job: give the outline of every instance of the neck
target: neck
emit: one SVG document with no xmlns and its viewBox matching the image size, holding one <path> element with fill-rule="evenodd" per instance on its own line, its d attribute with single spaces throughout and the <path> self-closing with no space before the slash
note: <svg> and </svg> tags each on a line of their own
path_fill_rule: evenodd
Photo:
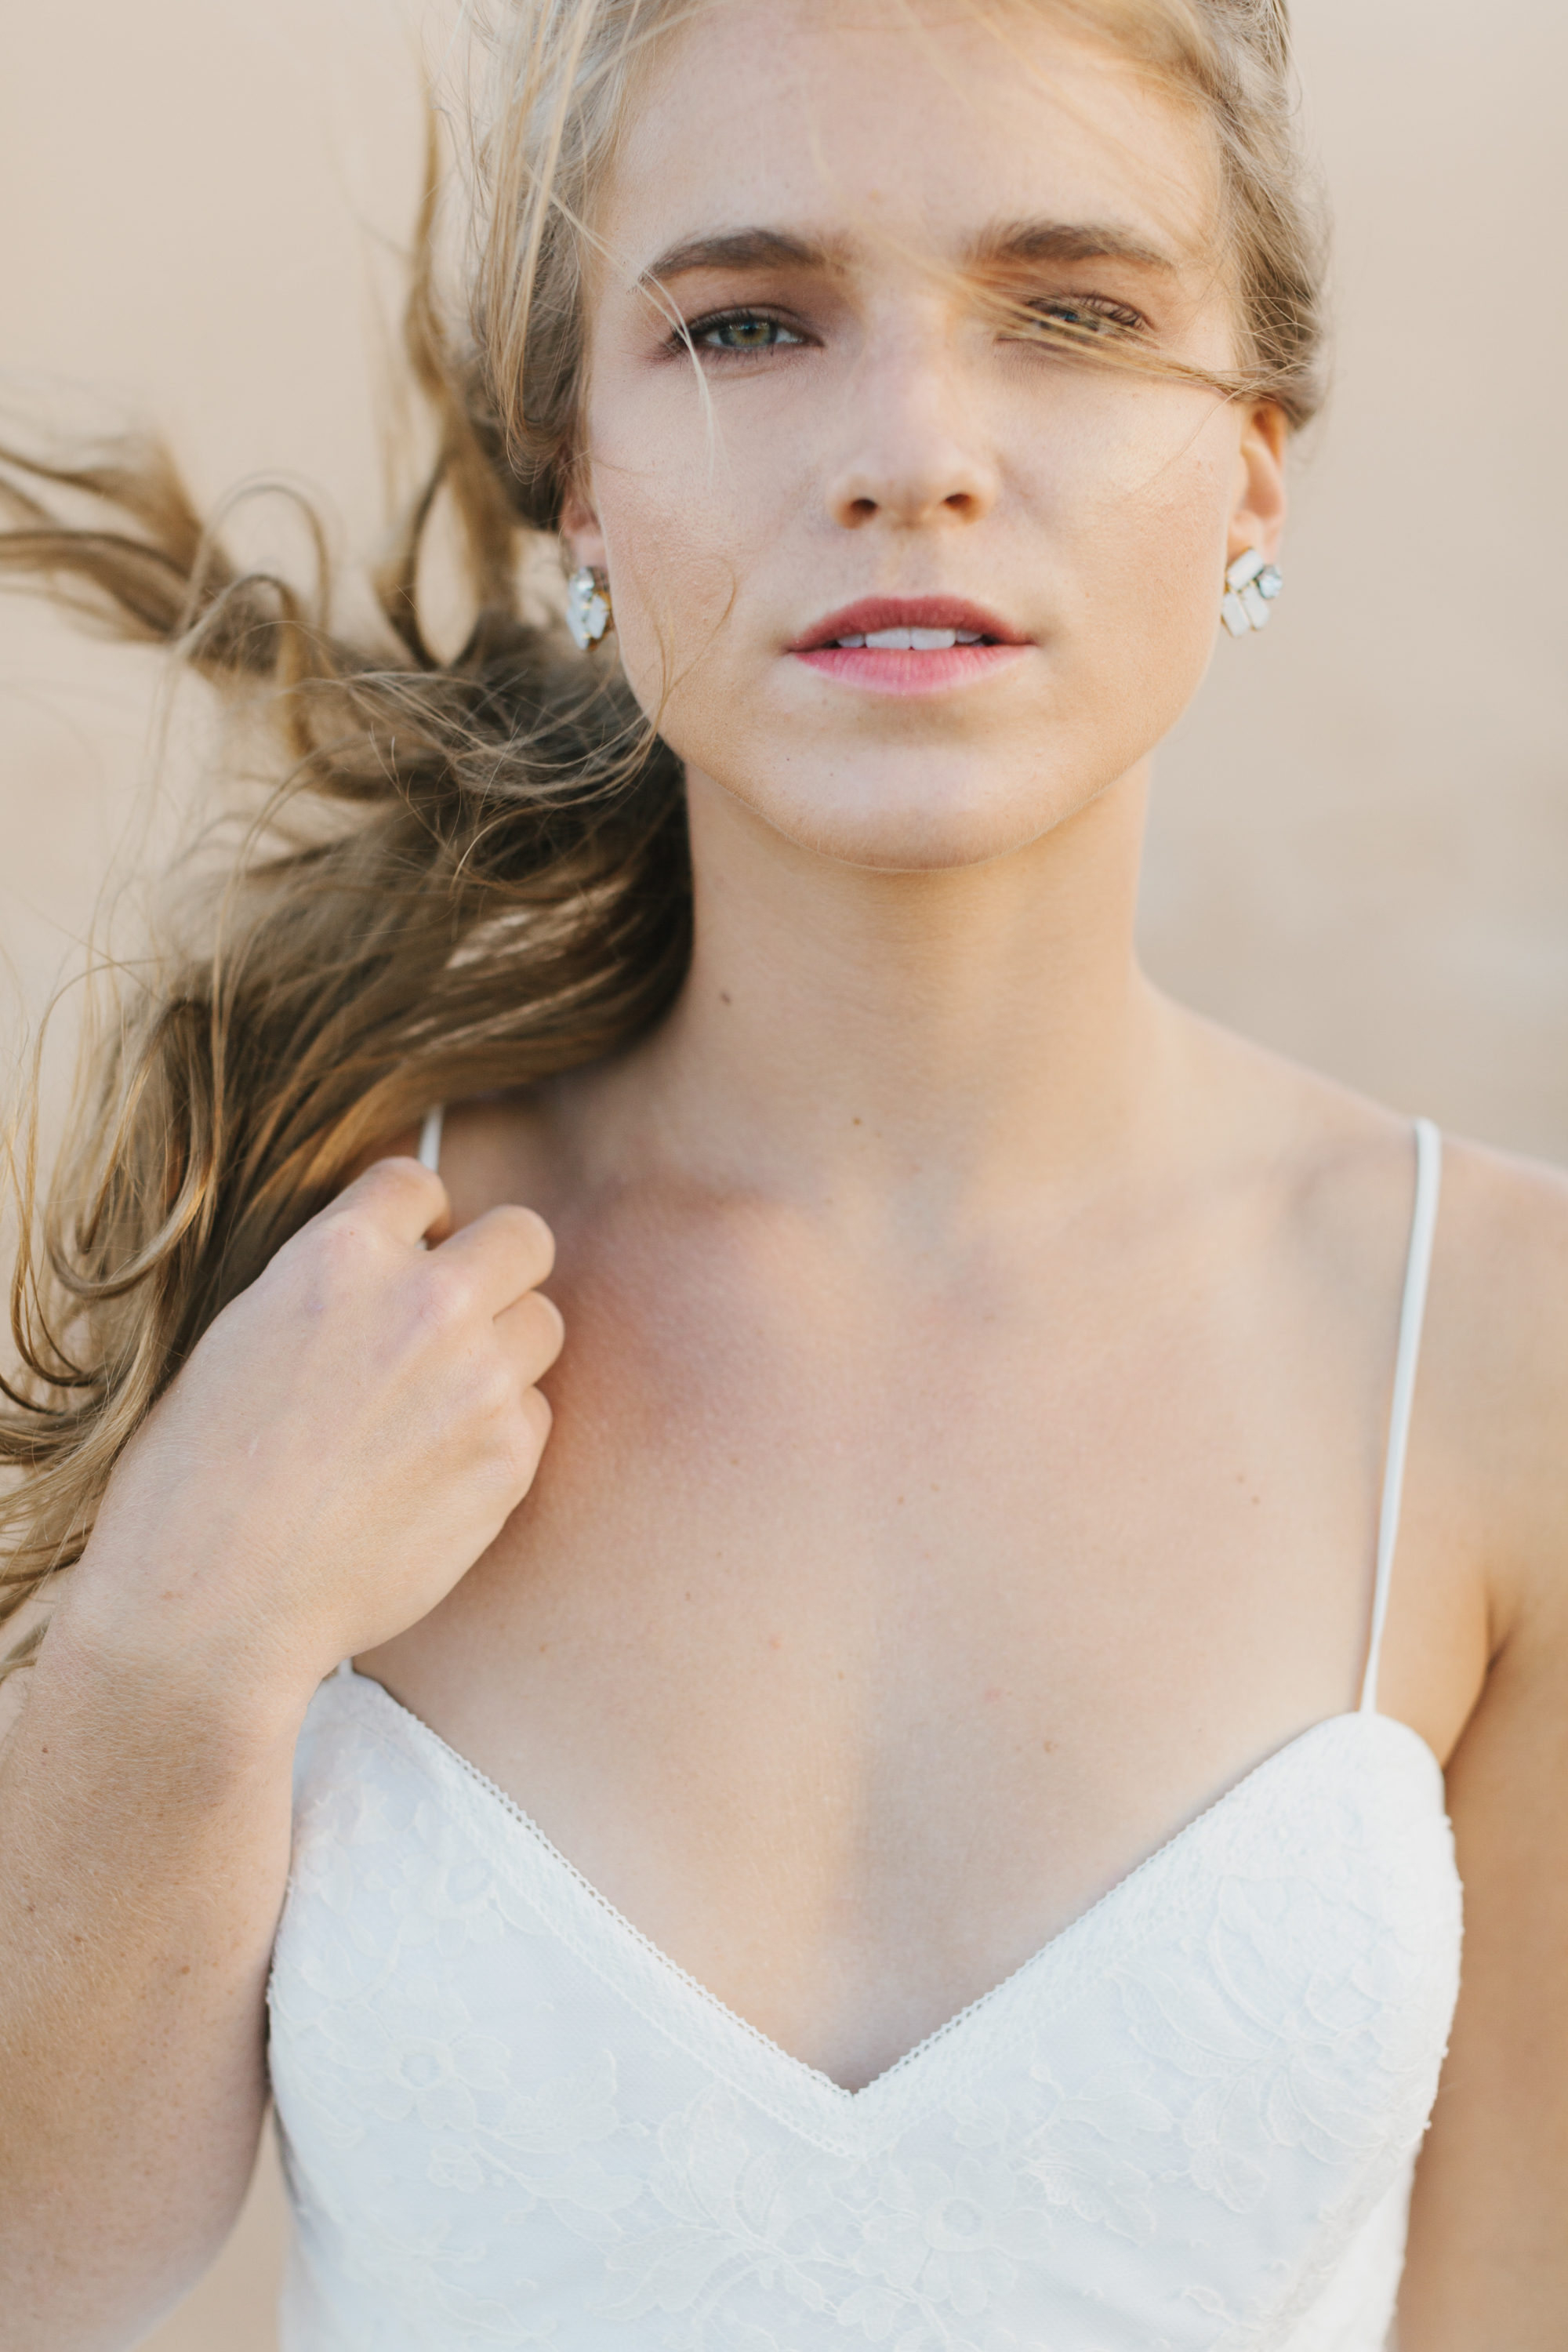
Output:
<svg viewBox="0 0 1568 2352">
<path fill-rule="evenodd" d="M 907 873 L 853 868 L 790 844 L 707 778 L 689 782 L 696 925 L 690 976 L 672 1015 L 626 1070 L 641 1107 L 655 1106 L 661 1157 L 721 1182 L 833 1202 L 836 1214 L 853 1214 L 857 1204 L 925 1220 L 999 1208 L 1010 1194 L 1039 1204 L 1043 1186 L 1068 1196 L 1096 1184 L 1159 1124 L 1173 1055 L 1168 1017 L 1137 968 L 1132 940 L 1147 773 L 1142 766 L 1030 846 L 977 867 Z"/>
</svg>

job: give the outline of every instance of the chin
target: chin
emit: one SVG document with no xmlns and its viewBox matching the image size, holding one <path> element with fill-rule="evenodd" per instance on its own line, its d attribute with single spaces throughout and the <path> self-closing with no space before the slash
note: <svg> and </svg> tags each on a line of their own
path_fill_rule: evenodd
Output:
<svg viewBox="0 0 1568 2352">
<path fill-rule="evenodd" d="M 750 791 L 742 797 L 773 829 L 803 849 L 839 864 L 890 873 L 935 872 L 978 866 L 1022 850 L 1094 798 L 1097 785 L 1066 786 L 1061 780 L 1029 779 L 1009 791 L 994 774 L 967 780 L 948 770 L 937 778 L 847 776 L 805 796 Z"/>
</svg>

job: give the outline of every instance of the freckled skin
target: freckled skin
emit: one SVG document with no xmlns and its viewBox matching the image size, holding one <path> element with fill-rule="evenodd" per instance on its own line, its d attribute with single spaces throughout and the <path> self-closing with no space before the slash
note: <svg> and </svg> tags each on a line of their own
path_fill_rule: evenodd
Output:
<svg viewBox="0 0 1568 2352">
<path fill-rule="evenodd" d="M 264 2105 L 262 1992 L 287 1869 L 291 1740 L 319 1676 L 349 1653 L 505 1790 L 652 1941 L 781 2046 L 854 2088 L 997 1982 L 1264 1756 L 1355 1701 L 1412 1177 L 1408 1123 L 1213 1030 L 1147 987 L 1132 943 L 1148 761 L 1208 664 L 1226 559 L 1281 536 L 1283 427 L 1269 407 L 1016 344 L 974 297 L 965 256 L 1000 223 L 1116 224 L 1147 256 L 1037 268 L 1030 299 L 1131 309 L 1165 352 L 1212 372 L 1237 356 L 1210 147 L 1193 116 L 1030 12 L 991 32 L 963 12 L 822 0 L 732 0 L 659 54 L 603 192 L 574 554 L 610 572 L 618 659 L 688 772 L 696 937 L 689 981 L 665 1023 L 617 1059 L 521 1097 L 450 1110 L 441 1175 L 379 1160 L 325 1213 L 331 1250 L 287 1257 L 217 1325 L 121 1468 L 2 1761 L 0 1949 L 0 2191 L 6 2307 L 45 2314 L 26 2352 L 126 2337 L 220 2242 L 244 2192 Z M 1568 2315 L 1568 1881 L 1559 1852 L 1567 1796 L 1568 1208 L 1561 1181 L 1459 1145 L 1450 1150 L 1381 1699 L 1445 1759 L 1468 1893 L 1465 1989 L 1447 2084 L 1422 2163 L 1400 2331 L 1404 2352 L 1559 2352 Z M 987 604 L 1026 648 L 982 684 L 901 700 L 859 694 L 791 654 L 813 621 L 861 597 L 936 595 Z M 834 247 L 844 265 L 688 269 L 663 289 L 692 331 L 717 309 L 791 319 L 798 339 L 752 356 L 676 346 L 641 275 L 680 243 L 754 226 Z"/>
<path fill-rule="evenodd" d="M 622 664 L 688 761 L 794 841 L 870 866 L 971 863 L 1021 846 L 1128 772 L 1184 709 L 1213 648 L 1218 575 L 1237 539 L 1272 545 L 1279 517 L 1277 419 L 1184 387 L 1094 372 L 998 338 L 953 266 L 963 247 L 951 225 L 1037 215 L 1127 219 L 1186 258 L 1169 277 L 1101 263 L 1094 285 L 1146 308 L 1164 346 L 1189 362 L 1224 370 L 1236 359 L 1229 302 L 1216 298 L 1205 239 L 1215 197 L 1215 162 L 1136 81 L 1092 50 L 1054 40 L 1037 47 L 1031 74 L 997 41 L 949 24 L 942 34 L 965 96 L 956 111 L 940 72 L 904 97 L 931 135 L 915 148 L 907 112 L 865 106 L 866 89 L 908 61 L 900 27 L 823 13 L 803 43 L 799 10 L 746 10 L 715 29 L 707 69 L 736 97 L 696 158 L 674 145 L 692 61 L 676 46 L 648 92 L 599 226 L 605 243 L 587 420 L 594 496 L 571 514 L 580 554 L 612 572 Z M 862 707 L 777 653 L 814 616 L 869 588 L 950 589 L 981 599 L 1037 641 L 1016 674 L 941 711 Z M 635 284 L 656 235 L 642 191 L 674 175 L 680 192 L 659 225 L 672 235 L 745 217 L 858 234 L 871 262 L 858 285 L 711 271 L 668 282 L 665 294 L 690 318 L 735 300 L 772 299 L 796 320 L 804 344 L 710 373 L 700 389 L 684 355 L 671 363 L 667 320 Z"/>
<path fill-rule="evenodd" d="M 1128 221 L 1176 257 L 1164 277 L 1098 266 L 1091 289 L 1138 306 L 1175 356 L 1222 370 L 1236 359 L 1231 299 L 1213 264 L 1214 153 L 1125 68 L 1020 16 L 1005 63 L 973 26 L 931 12 L 938 63 L 888 13 L 738 5 L 663 61 L 604 201 L 584 490 L 567 515 L 577 557 L 610 570 L 622 667 L 687 764 L 698 925 L 692 982 L 663 1032 L 618 1067 L 456 1126 L 456 1183 L 538 1202 L 557 1229 L 571 1344 L 552 1383 L 558 1426 L 537 1492 L 493 1557 L 378 1670 L 532 1808 L 596 1885 L 728 2004 L 845 2084 L 862 2083 L 1010 1969 L 1264 1754 L 1355 1698 L 1410 1171 L 1407 1125 L 1191 1022 L 1146 990 L 1131 948 L 1147 759 L 1203 677 L 1226 560 L 1280 545 L 1283 431 L 1270 409 L 1003 348 L 979 325 L 954 269 L 967 236 L 1002 217 Z M 1452 1149 L 1383 1701 L 1451 1758 L 1459 1805 L 1494 1848 L 1466 1760 L 1508 1712 L 1485 1678 L 1497 1627 L 1517 1622 L 1555 1659 L 1552 1535 L 1563 1502 L 1551 1340 L 1568 1304 L 1560 1191 Z M 875 709 L 789 659 L 814 617 L 869 593 L 982 598 L 1032 645 L 984 693 Z M 688 320 L 747 303 L 795 320 L 804 341 L 757 362 L 668 355 L 635 285 L 650 253 L 752 221 L 846 242 L 845 274 L 709 271 L 664 289 Z M 1470 2093 L 1462 2123 L 1430 2141 L 1423 2179 L 1456 2179 L 1466 2216 L 1542 2210 L 1561 2107 L 1535 2103 L 1539 2131 Z M 1470 2352 L 1453 2217 L 1426 2229 L 1422 2189 L 1407 2300 L 1409 2352 Z M 1568 2017 L 1561 1969 L 1500 1961 L 1471 2016 Z M 571 1665 L 544 1686 L 489 1671 L 533 1612 L 571 1628 Z M 1546 2347 L 1568 2292 L 1536 2269 L 1512 2340 Z M 788 1596 L 793 1629 L 766 1692 L 733 1671 Z M 663 1579 L 698 1555 L 725 1562 L 667 1639 Z M 1504 1233 L 1537 1267 L 1498 1325 L 1495 1273 Z M 1510 1787 L 1549 1843 L 1553 1776 L 1539 1759 Z M 595 1475 L 596 1433 L 615 1431 L 616 1497 Z M 707 1472 L 716 1440 L 742 1480 L 720 1495 Z M 1530 1475 L 1497 1475 L 1523 1429 Z M 1469 1357 L 1498 1367 L 1481 1412 Z M 1503 1906 L 1537 1899 L 1528 1867 Z"/>
</svg>

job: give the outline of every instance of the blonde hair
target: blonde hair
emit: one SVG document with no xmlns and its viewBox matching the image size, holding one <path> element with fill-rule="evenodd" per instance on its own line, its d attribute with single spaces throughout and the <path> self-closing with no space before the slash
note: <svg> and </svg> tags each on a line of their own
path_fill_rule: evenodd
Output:
<svg viewBox="0 0 1568 2352">
<path fill-rule="evenodd" d="M 407 322 L 409 361 L 436 423 L 437 456 L 374 583 L 383 630 L 375 645 L 334 631 L 325 567 L 314 593 L 230 562 L 157 444 L 128 441 L 69 461 L 9 454 L 1 491 L 16 526 L 0 536 L 0 566 L 41 577 L 57 597 L 174 653 L 271 733 L 273 775 L 218 886 L 187 905 L 186 937 L 132 986 L 121 979 L 87 1041 L 73 1116 L 46 1192 L 37 1183 L 37 1112 L 16 1161 L 21 1243 L 10 1298 L 18 1369 L 4 1388 L 0 1458 L 15 1473 L 1 1506 L 0 1622 L 80 1554 L 118 1454 L 214 1318 L 370 1149 L 440 1099 L 531 1083 L 615 1052 L 657 1023 L 681 987 L 690 950 L 690 891 L 681 768 L 606 660 L 578 656 L 552 617 L 525 610 L 518 586 L 530 544 L 557 530 L 577 457 L 595 202 L 649 46 L 717 0 L 494 0 L 467 141 L 469 222 L 460 332 L 446 326 L 431 284 L 436 172 L 432 162 Z M 1273 400 L 1300 426 L 1322 394 L 1321 241 L 1296 136 L 1286 0 L 1026 0 L 1128 55 L 1206 119 L 1218 143 L 1242 365 L 1220 388 Z M 458 521 L 473 625 L 453 658 L 433 653 L 420 606 L 420 554 L 441 503 Z M 59 519 L 60 492 L 94 502 L 87 525 Z"/>
</svg>

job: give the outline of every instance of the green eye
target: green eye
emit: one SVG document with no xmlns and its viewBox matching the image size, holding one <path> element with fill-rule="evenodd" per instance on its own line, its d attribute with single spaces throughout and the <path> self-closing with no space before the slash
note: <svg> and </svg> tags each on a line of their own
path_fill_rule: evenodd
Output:
<svg viewBox="0 0 1568 2352">
<path fill-rule="evenodd" d="M 694 343 L 703 349 L 741 352 L 760 352 L 787 344 L 798 344 L 804 340 L 774 318 L 743 311 L 698 322 L 689 331 Z"/>
</svg>

